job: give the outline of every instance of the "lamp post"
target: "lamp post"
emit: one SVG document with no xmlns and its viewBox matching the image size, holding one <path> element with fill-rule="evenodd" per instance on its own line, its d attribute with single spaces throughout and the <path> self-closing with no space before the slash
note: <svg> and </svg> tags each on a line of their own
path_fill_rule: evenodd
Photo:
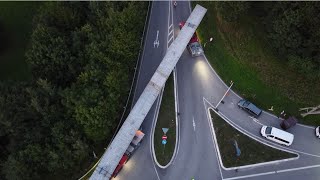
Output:
<svg viewBox="0 0 320 180">
<path fill-rule="evenodd" d="M 212 42 L 214 40 L 212 39 L 214 38 L 210 37 L 209 41 L 208 41 L 204 43 L 204 48 L 208 42 Z"/>
</svg>

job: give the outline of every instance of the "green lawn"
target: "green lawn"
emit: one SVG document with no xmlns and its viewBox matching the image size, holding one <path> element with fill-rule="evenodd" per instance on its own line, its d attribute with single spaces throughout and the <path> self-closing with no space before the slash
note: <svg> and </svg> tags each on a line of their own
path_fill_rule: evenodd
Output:
<svg viewBox="0 0 320 180">
<path fill-rule="evenodd" d="M 174 88 L 173 75 L 171 74 L 166 83 L 163 94 L 159 113 L 155 130 L 154 139 L 154 144 L 155 152 L 157 159 L 158 162 L 162 165 L 166 165 L 171 159 L 175 148 L 176 140 L 176 135 L 175 112 L 175 107 Z M 162 140 L 161 138 L 163 134 L 162 128 L 169 128 L 169 131 L 167 133 L 167 137 L 168 137 L 166 146 L 162 145 Z"/>
<path fill-rule="evenodd" d="M 288 115 L 294 115 L 298 117 L 301 123 L 313 125 L 320 125 L 320 115 L 310 115 L 304 118 L 300 117 L 299 108 L 319 105 L 320 99 L 320 84 L 308 79 L 302 75 L 288 68 L 285 62 L 275 55 L 265 37 L 262 27 L 259 25 L 258 20 L 251 17 L 242 17 L 240 21 L 236 23 L 227 23 L 221 19 L 215 9 L 216 2 L 196 2 L 208 9 L 207 13 L 200 25 L 198 29 L 198 33 L 202 42 L 206 42 L 210 37 L 214 38 L 213 42 L 206 44 L 205 53 L 212 66 L 217 72 L 222 79 L 226 82 L 235 81 L 233 89 L 242 96 L 252 101 L 265 110 L 269 109 L 272 105 L 274 108 L 274 114 L 279 114 L 282 110 L 286 111 Z"/>
<path fill-rule="evenodd" d="M 225 167 L 233 167 L 246 165 L 259 163 L 271 161 L 288 158 L 297 157 L 297 155 L 275 149 L 268 146 L 262 144 L 250 138 L 236 130 L 215 113 L 213 110 L 210 110 L 210 114 L 213 122 L 216 138 L 218 142 L 221 157 L 223 163 Z M 241 151 L 241 153 L 239 157 L 236 156 L 236 152 L 234 144 L 235 139 Z"/>
<path fill-rule="evenodd" d="M 29 69 L 25 60 L 25 51 L 31 34 L 32 28 L 32 22 L 33 16 L 37 13 L 37 9 L 41 2 L 0 2 L 0 39 L 1 43 L 0 50 L 0 80 L 28 80 L 31 76 Z"/>
</svg>

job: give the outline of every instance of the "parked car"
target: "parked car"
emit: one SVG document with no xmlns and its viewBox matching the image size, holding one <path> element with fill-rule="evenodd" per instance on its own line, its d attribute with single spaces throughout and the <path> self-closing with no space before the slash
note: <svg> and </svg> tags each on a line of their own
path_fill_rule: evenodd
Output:
<svg viewBox="0 0 320 180">
<path fill-rule="evenodd" d="M 315 133 L 318 138 L 320 138 L 320 126 L 318 126 L 317 128 L 316 126 Z"/>
<path fill-rule="evenodd" d="M 261 129 L 261 135 L 266 138 L 277 143 L 282 144 L 288 146 L 290 146 L 292 143 L 294 139 L 294 135 L 285 131 L 278 129 L 274 127 L 268 126 L 263 126 Z"/>
<path fill-rule="evenodd" d="M 286 130 L 293 126 L 297 124 L 298 121 L 295 117 L 291 116 L 290 117 L 282 121 L 280 125 L 283 130 Z"/>
<path fill-rule="evenodd" d="M 262 112 L 263 111 L 256 106 L 250 102 L 246 100 L 243 99 L 238 102 L 238 107 L 246 111 L 252 115 L 257 118 L 258 117 L 259 117 Z"/>
</svg>

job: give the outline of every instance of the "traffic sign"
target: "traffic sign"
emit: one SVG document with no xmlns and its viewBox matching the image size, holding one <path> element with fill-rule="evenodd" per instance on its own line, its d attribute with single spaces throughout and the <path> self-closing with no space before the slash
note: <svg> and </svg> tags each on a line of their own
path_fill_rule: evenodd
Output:
<svg viewBox="0 0 320 180">
<path fill-rule="evenodd" d="M 162 140 L 162 144 L 164 145 L 168 142 L 166 140 Z"/>
<path fill-rule="evenodd" d="M 166 134 L 168 132 L 169 128 L 162 128 L 163 133 Z"/>
<path fill-rule="evenodd" d="M 163 135 L 162 138 L 162 140 L 167 140 L 167 136 L 165 135 Z"/>
</svg>

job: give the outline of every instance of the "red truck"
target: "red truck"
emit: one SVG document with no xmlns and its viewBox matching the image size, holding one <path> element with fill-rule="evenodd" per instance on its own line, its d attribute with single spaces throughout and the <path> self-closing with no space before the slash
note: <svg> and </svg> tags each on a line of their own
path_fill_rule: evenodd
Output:
<svg viewBox="0 0 320 180">
<path fill-rule="evenodd" d="M 202 55 L 203 53 L 204 52 L 202 47 L 197 36 L 197 33 L 195 32 L 190 40 L 188 44 L 188 49 L 190 53 L 192 56 L 193 57 Z M 180 22 L 179 25 L 180 31 L 182 28 L 185 24 L 185 22 Z"/>
<path fill-rule="evenodd" d="M 110 179 L 113 179 L 111 178 L 116 177 L 126 163 L 132 155 L 137 148 L 139 147 L 142 140 L 145 134 L 140 130 L 138 130 L 135 135 L 126 151 L 123 155 L 119 162 L 119 163 L 113 173 Z"/>
</svg>

